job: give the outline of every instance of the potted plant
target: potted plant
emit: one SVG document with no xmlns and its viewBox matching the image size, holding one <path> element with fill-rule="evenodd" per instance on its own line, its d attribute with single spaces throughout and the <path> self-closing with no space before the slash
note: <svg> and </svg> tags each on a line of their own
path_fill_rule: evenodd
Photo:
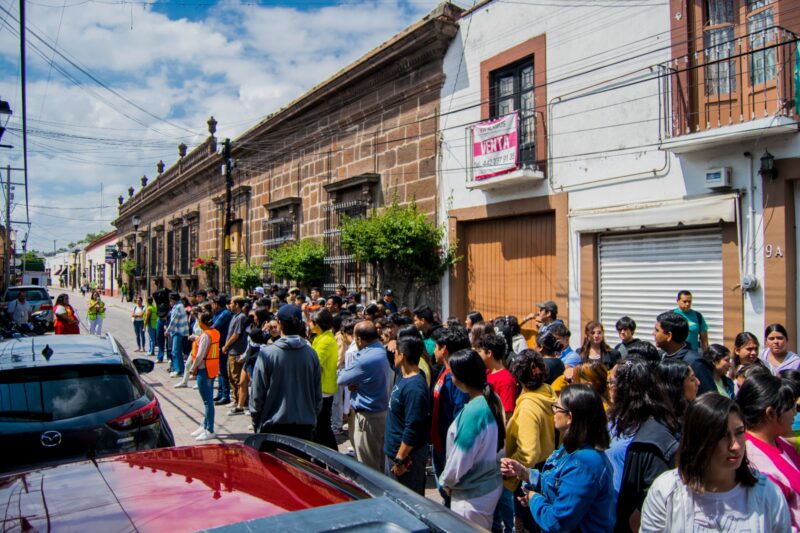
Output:
<svg viewBox="0 0 800 533">
<path fill-rule="evenodd" d="M 207 286 L 212 286 L 215 278 L 218 265 L 214 257 L 199 257 L 194 260 L 192 266 L 197 269 L 204 272 L 206 279 L 205 281 Z"/>
</svg>

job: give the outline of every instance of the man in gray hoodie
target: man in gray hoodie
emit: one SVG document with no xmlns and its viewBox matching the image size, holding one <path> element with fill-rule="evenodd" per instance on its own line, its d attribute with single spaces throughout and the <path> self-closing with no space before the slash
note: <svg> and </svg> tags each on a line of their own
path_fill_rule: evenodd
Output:
<svg viewBox="0 0 800 533">
<path fill-rule="evenodd" d="M 299 334 L 304 326 L 301 308 L 292 304 L 285 304 L 278 311 L 277 316 L 283 336 L 272 344 L 262 346 L 253 372 L 249 407 L 256 432 L 281 434 L 311 440 L 318 414 L 322 407 L 321 368 L 315 351 Z"/>
</svg>

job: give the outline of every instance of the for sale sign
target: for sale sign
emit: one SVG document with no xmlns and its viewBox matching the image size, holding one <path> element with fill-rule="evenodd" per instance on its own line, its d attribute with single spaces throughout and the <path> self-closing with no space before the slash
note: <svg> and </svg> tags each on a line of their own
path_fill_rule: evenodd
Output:
<svg viewBox="0 0 800 533">
<path fill-rule="evenodd" d="M 499 118 L 481 123 L 472 127 L 473 158 L 474 178 L 479 181 L 515 170 L 518 166 L 518 114 L 515 113 Z"/>
</svg>

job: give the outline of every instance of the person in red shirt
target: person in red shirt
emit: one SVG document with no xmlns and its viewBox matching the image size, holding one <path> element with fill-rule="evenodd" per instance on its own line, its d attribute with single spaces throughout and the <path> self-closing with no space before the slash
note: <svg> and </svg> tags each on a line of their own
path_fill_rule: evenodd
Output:
<svg viewBox="0 0 800 533">
<path fill-rule="evenodd" d="M 503 361 L 507 352 L 506 341 L 504 337 L 494 334 L 487 334 L 478 339 L 478 351 L 487 368 L 487 380 L 492 386 L 502 402 L 507 420 L 512 416 L 514 410 L 518 393 L 518 385 L 515 378 L 503 365 Z"/>
</svg>

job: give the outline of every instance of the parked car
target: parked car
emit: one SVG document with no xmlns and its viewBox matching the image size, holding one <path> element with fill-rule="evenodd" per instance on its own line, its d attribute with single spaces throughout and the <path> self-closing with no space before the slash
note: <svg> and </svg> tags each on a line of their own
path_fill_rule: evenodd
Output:
<svg viewBox="0 0 800 533">
<path fill-rule="evenodd" d="M 0 433 L 6 453 L 0 454 L 0 472 L 14 471 L 40 465 L 66 462 L 122 452 L 174 446 L 174 438 L 153 390 L 140 378 L 140 374 L 152 371 L 155 363 L 146 359 L 131 359 L 113 336 L 61 335 L 55 336 L 23 337 L 0 342 Z"/>
<path fill-rule="evenodd" d="M 6 291 L 2 299 L 1 307 L 3 312 L 6 310 L 9 302 L 18 298 L 20 291 L 25 291 L 28 304 L 31 306 L 31 313 L 35 313 L 41 311 L 41 315 L 47 322 L 52 331 L 54 319 L 52 298 L 49 294 L 47 287 L 31 285 L 10 286 Z"/>
<path fill-rule="evenodd" d="M 357 531 L 483 531 L 444 507 L 409 490 L 393 480 L 359 463 L 350 457 L 311 443 L 284 436 L 264 434 L 249 437 L 243 444 L 214 444 L 130 453 L 9 475 L 0 476 L 0 512 L 5 528 L 32 531 L 80 529 L 86 531 L 168 531 L 172 533 L 205 530 L 237 532 L 268 531 L 301 531 L 305 533 L 340 530 Z"/>
</svg>

